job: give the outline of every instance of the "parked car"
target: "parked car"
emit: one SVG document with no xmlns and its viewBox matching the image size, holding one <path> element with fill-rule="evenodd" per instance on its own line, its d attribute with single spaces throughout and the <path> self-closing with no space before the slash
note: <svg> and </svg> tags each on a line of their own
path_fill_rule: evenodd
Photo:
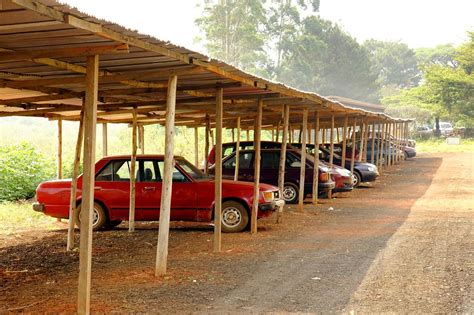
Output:
<svg viewBox="0 0 474 315">
<path fill-rule="evenodd" d="M 296 203 L 298 199 L 300 178 L 301 158 L 298 152 L 294 150 L 288 149 L 286 154 L 285 179 L 283 194 L 282 198 L 288 203 Z M 261 163 L 260 182 L 278 186 L 278 178 L 280 158 L 280 149 L 261 149 Z M 239 180 L 253 182 L 254 178 L 254 150 L 242 150 L 239 154 Z M 329 168 L 321 164 L 318 171 L 319 175 L 318 193 L 323 194 L 335 188 L 335 183 L 331 177 Z M 236 162 L 235 152 L 223 159 L 222 167 L 223 169 L 223 177 L 230 179 L 234 177 Z M 306 166 L 304 195 L 312 194 L 313 178 L 313 164 L 310 159 L 306 159 Z M 214 167 L 210 167 L 210 174 L 214 174 Z"/>
<path fill-rule="evenodd" d="M 439 124 L 440 132 L 441 136 L 446 137 L 451 136 L 453 133 L 453 127 L 451 123 L 447 122 L 440 122 Z"/>
<path fill-rule="evenodd" d="M 353 186 L 353 187 L 357 187 L 360 183 L 365 182 L 371 182 L 376 180 L 379 175 L 379 173 L 376 165 L 369 163 L 364 162 L 354 161 Z M 327 162 L 330 160 L 330 150 L 324 147 L 320 147 L 319 152 L 319 158 Z M 335 153 L 333 157 L 333 163 L 337 165 L 341 165 L 342 161 L 341 156 Z M 345 163 L 345 168 L 350 170 L 351 166 L 351 160 L 346 158 Z"/>
<path fill-rule="evenodd" d="M 430 127 L 426 126 L 419 126 L 421 127 L 417 127 L 416 131 L 416 135 L 421 138 L 425 139 L 430 137 L 433 135 L 433 131 Z"/>
<path fill-rule="evenodd" d="M 95 164 L 95 172 L 94 217 L 93 226 L 94 230 L 118 225 L 122 220 L 128 220 L 129 212 L 130 184 L 130 156 L 116 156 L 103 158 Z M 213 217 L 214 201 L 214 181 L 205 175 L 193 165 L 181 157 L 175 157 L 175 164 L 172 175 L 173 183 L 170 220 L 205 222 L 210 222 Z M 159 220 L 164 158 L 160 155 L 137 155 L 136 195 L 136 221 L 150 221 Z M 238 182 L 224 180 L 222 184 L 222 231 L 227 232 L 239 232 L 248 227 L 253 199 L 253 184 L 245 182 Z M 56 180 L 41 183 L 38 187 L 36 193 L 38 203 L 33 205 L 34 210 L 42 212 L 47 215 L 58 218 L 68 218 L 71 180 Z M 258 218 L 269 216 L 276 210 L 284 205 L 284 201 L 280 199 L 277 187 L 261 183 L 260 188 Z M 81 208 L 82 175 L 78 180 L 78 193 L 77 202 L 79 213 Z"/>
<path fill-rule="evenodd" d="M 388 158 L 390 155 L 393 159 L 398 154 L 403 154 L 403 152 L 392 145 L 391 141 L 387 140 L 383 140 L 382 163 L 385 166 L 388 162 Z M 379 158 L 379 142 L 382 141 L 378 138 L 376 138 L 374 142 L 375 149 L 374 152 L 374 163 L 378 164 L 377 163 Z M 367 142 L 367 148 L 366 159 L 367 161 L 371 161 L 372 151 L 372 139 L 369 138 Z M 356 146 L 359 147 L 360 145 L 360 141 L 356 141 Z"/>
</svg>

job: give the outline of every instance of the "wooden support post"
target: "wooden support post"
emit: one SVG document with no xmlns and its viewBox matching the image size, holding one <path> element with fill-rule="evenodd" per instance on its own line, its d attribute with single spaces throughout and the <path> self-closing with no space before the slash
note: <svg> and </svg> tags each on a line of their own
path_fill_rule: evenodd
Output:
<svg viewBox="0 0 474 315">
<path fill-rule="evenodd" d="M 108 154 L 108 146 L 107 123 L 103 123 L 102 126 L 102 153 L 103 157 L 107 156 Z"/>
<path fill-rule="evenodd" d="M 306 152 L 308 121 L 308 110 L 306 107 L 303 111 L 303 118 L 302 125 L 300 133 L 301 137 L 301 157 L 300 180 L 299 186 L 298 203 L 298 207 L 299 211 L 304 211 L 305 186 L 306 164 L 306 156 L 307 152 Z"/>
<path fill-rule="evenodd" d="M 235 142 L 235 133 L 234 128 L 231 128 L 231 132 L 232 142 Z"/>
<path fill-rule="evenodd" d="M 139 125 L 138 129 L 139 133 L 139 138 L 140 144 L 141 154 L 145 154 L 145 132 L 144 125 Z"/>
<path fill-rule="evenodd" d="M 210 119 L 209 114 L 206 114 L 205 121 L 206 119 L 205 134 L 205 149 L 204 153 L 205 165 L 205 174 L 208 175 L 209 173 L 209 160 L 208 162 L 209 149 L 210 143 L 209 145 L 210 127 Z M 220 157 L 219 157 L 215 156 L 215 159 L 222 158 Z"/>
<path fill-rule="evenodd" d="M 276 142 L 279 142 L 280 136 L 281 122 L 281 118 L 278 122 L 276 132 Z"/>
<path fill-rule="evenodd" d="M 194 142 L 195 160 L 195 166 L 198 167 L 199 167 L 199 135 L 198 131 L 199 131 L 198 127 L 194 127 Z"/>
<path fill-rule="evenodd" d="M 352 132 L 352 143 L 351 162 L 351 168 L 350 170 L 353 174 L 354 172 L 355 157 L 356 145 L 356 120 L 354 117 Z"/>
<path fill-rule="evenodd" d="M 388 123 L 387 126 L 387 141 L 388 139 L 386 146 L 387 144 L 387 151 L 388 155 L 387 158 L 388 162 L 388 166 L 391 166 L 392 164 L 392 158 L 391 160 L 392 155 L 392 151 L 391 131 L 392 133 L 391 128 L 392 124 L 390 123 Z"/>
<path fill-rule="evenodd" d="M 375 164 L 375 139 L 376 135 L 375 126 L 375 122 L 372 123 L 371 132 L 371 163 L 374 164 Z"/>
<path fill-rule="evenodd" d="M 330 142 L 330 157 L 329 164 L 331 169 L 333 168 L 334 154 L 334 136 L 335 118 L 333 114 L 331 117 Z M 328 199 L 332 199 L 332 190 L 329 190 L 328 193 Z"/>
<path fill-rule="evenodd" d="M 67 252 L 73 249 L 75 245 L 74 242 L 74 232 L 76 213 L 76 204 L 77 180 L 79 173 L 79 166 L 84 134 L 83 121 L 84 112 L 85 111 L 81 110 L 79 125 L 78 133 L 74 158 L 72 172 L 71 189 L 69 209 L 69 215 L 67 245 Z"/>
<path fill-rule="evenodd" d="M 129 232 L 135 232 L 135 214 L 136 192 L 136 166 L 137 144 L 137 111 L 135 107 L 132 113 L 133 117 L 132 124 L 132 150 L 130 168 L 130 189 L 129 212 L 129 221 L 128 219 L 129 227 Z"/>
<path fill-rule="evenodd" d="M 362 119 L 360 126 L 360 136 L 359 153 L 359 157 L 358 161 L 361 162 L 362 162 L 364 153 L 364 127 L 365 125 Z"/>
<path fill-rule="evenodd" d="M 342 150 L 341 155 L 342 153 L 341 160 L 341 167 L 345 168 L 346 154 L 347 150 L 346 145 L 347 147 L 347 135 L 348 121 L 348 117 L 346 114 L 344 121 L 344 125 L 342 135 Z"/>
<path fill-rule="evenodd" d="M 340 133 L 339 128 L 336 128 L 336 135 L 337 143 L 341 142 L 340 141 Z"/>
<path fill-rule="evenodd" d="M 382 125 L 382 132 L 381 145 L 380 154 L 381 166 L 379 171 L 381 171 L 385 166 L 388 163 L 387 160 L 385 153 L 386 148 L 385 139 L 387 127 L 387 125 L 388 124 L 384 123 Z"/>
<path fill-rule="evenodd" d="M 317 205 L 318 201 L 318 196 L 319 174 L 319 154 L 320 140 L 319 136 L 320 122 L 320 112 L 316 110 L 315 115 L 315 152 L 314 161 L 313 174 L 312 197 L 312 201 L 313 205 Z"/>
<path fill-rule="evenodd" d="M 260 193 L 260 171 L 261 149 L 261 130 L 263 110 L 263 99 L 259 98 L 258 103 L 257 116 L 255 121 L 254 138 L 254 184 L 253 201 L 251 219 L 251 233 L 253 234 L 257 233 L 257 225 L 258 205 Z"/>
<path fill-rule="evenodd" d="M 368 146 L 369 130 L 370 126 L 368 122 L 366 120 L 364 124 L 365 126 L 364 131 L 365 129 L 364 136 L 364 152 L 363 161 L 366 162 L 367 162 Z"/>
<path fill-rule="evenodd" d="M 235 166 L 234 181 L 238 181 L 239 175 L 239 170 L 240 164 L 239 166 L 240 154 L 240 143 L 241 123 L 241 119 L 239 116 L 237 119 L 237 134 L 236 143 Z"/>
<path fill-rule="evenodd" d="M 293 130 L 291 125 L 289 125 L 289 138 L 288 140 L 290 144 L 293 143 Z"/>
<path fill-rule="evenodd" d="M 78 314 L 90 314 L 90 308 L 91 271 L 92 251 L 92 232 L 94 201 L 95 165 L 96 132 L 97 112 L 98 90 L 99 59 L 99 55 L 87 56 L 87 71 L 85 79 L 85 100 L 83 108 L 84 112 L 84 140 L 82 190 L 82 196 L 80 220 L 80 241 L 79 264 L 78 295 L 77 310 Z"/>
<path fill-rule="evenodd" d="M 281 149 L 280 151 L 279 172 L 278 180 L 279 194 L 280 198 L 284 200 L 284 191 L 285 177 L 286 155 L 286 150 L 288 138 L 289 120 L 290 110 L 289 105 L 285 104 L 284 107 L 283 129 Z M 280 223 L 282 220 L 283 208 L 279 208 L 277 215 L 277 223 Z"/>
<path fill-rule="evenodd" d="M 249 141 L 250 141 L 250 132 L 248 128 L 246 131 L 246 140 Z"/>
<path fill-rule="evenodd" d="M 62 174 L 62 131 L 62 119 L 58 119 L 58 139 L 57 158 L 57 177 L 58 179 L 62 179 L 63 175 Z"/>
<path fill-rule="evenodd" d="M 222 211 L 222 158 L 216 158 L 215 165 L 215 193 L 214 216 L 214 237 L 213 248 L 214 252 L 221 252 L 221 233 Z M 215 132 L 216 140 L 215 151 L 217 157 L 222 157 L 222 135 L 223 113 L 223 88 L 218 88 L 216 92 L 216 125 Z"/>
<path fill-rule="evenodd" d="M 210 132 L 210 134 L 211 142 L 210 142 L 213 147 L 215 146 L 215 138 L 214 131 L 211 127 Z"/>
<path fill-rule="evenodd" d="M 166 106 L 165 139 L 165 145 L 164 168 L 162 176 L 162 185 L 160 211 L 159 224 L 159 232 L 156 258 L 155 275 L 160 276 L 166 274 L 167 265 L 169 230 L 170 214 L 172 190 L 172 175 L 174 167 L 174 137 L 175 117 L 176 95 L 178 77 L 174 75 L 168 79 L 168 86 Z"/>
<path fill-rule="evenodd" d="M 326 130 L 324 127 L 322 130 L 322 143 L 323 147 L 325 146 L 326 142 Z"/>
<path fill-rule="evenodd" d="M 301 145 L 302 143 L 302 139 L 303 129 L 303 125 L 301 125 L 300 128 L 299 133 L 299 137 L 298 141 Z"/>
<path fill-rule="evenodd" d="M 377 145 L 378 151 L 377 149 L 377 154 L 376 158 L 377 164 L 376 164 L 379 170 L 379 172 L 382 166 L 381 151 L 382 153 L 382 140 L 383 124 L 379 123 L 377 128 L 378 130 L 377 135 L 377 139 L 378 147 Z"/>
</svg>

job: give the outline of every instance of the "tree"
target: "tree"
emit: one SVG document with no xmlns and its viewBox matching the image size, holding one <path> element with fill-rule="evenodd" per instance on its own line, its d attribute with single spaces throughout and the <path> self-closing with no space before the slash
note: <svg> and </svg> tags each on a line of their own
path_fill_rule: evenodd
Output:
<svg viewBox="0 0 474 315">
<path fill-rule="evenodd" d="M 378 94 L 377 75 L 371 69 L 368 51 L 353 38 L 342 30 L 338 25 L 315 16 L 309 16 L 302 21 L 302 29 L 292 44 L 287 48 L 288 52 L 282 63 L 277 79 L 301 89 L 317 92 L 324 95 L 336 95 L 374 102 L 378 102 Z"/>
<path fill-rule="evenodd" d="M 433 48 L 420 48 L 416 49 L 416 55 L 418 63 L 421 67 L 433 65 L 438 65 L 450 67 L 454 68 L 458 65 L 454 57 L 456 52 L 456 48 L 451 44 L 442 44 L 444 45 L 439 45 Z"/>
<path fill-rule="evenodd" d="M 385 42 L 372 39 L 365 42 L 364 46 L 370 53 L 373 69 L 378 75 L 378 81 L 382 87 L 409 88 L 418 85 L 421 78 L 421 74 L 418 68 L 418 64 L 415 51 L 409 48 L 406 44 L 399 42 Z"/>
<path fill-rule="evenodd" d="M 320 0 L 271 0 L 267 15 L 268 17 L 266 27 L 270 39 L 274 42 L 271 50 L 276 51 L 276 72 L 281 66 L 281 62 L 284 57 L 283 54 L 286 54 L 291 46 L 299 30 L 301 19 L 300 19 L 302 12 L 308 10 L 308 7 L 311 7 L 311 12 L 317 12 L 319 9 Z"/>
<path fill-rule="evenodd" d="M 449 120 L 463 126 L 468 127 L 474 126 L 474 74 L 472 71 L 474 67 L 474 35 L 471 31 L 469 41 L 457 48 L 453 54 L 453 62 L 443 63 L 435 61 L 427 63 L 422 67 L 424 80 L 421 86 L 406 90 L 395 96 L 383 99 L 383 103 L 390 106 L 414 106 L 429 110 L 438 122 L 440 118 Z"/>
<path fill-rule="evenodd" d="M 245 0 L 218 0 L 217 2 L 212 0 L 204 0 L 203 17 L 197 19 L 196 23 L 204 33 L 206 41 L 205 46 L 211 56 L 229 63 L 235 66 L 257 74 L 265 74 L 264 69 L 268 62 L 267 55 L 264 50 L 264 46 L 267 39 L 265 30 L 266 20 L 265 9 L 263 5 L 263 1 Z"/>
</svg>

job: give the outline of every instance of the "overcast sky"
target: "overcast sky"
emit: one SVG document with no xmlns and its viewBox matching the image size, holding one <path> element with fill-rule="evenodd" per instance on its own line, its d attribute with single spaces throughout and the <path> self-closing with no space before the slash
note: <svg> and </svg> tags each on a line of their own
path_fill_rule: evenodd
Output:
<svg viewBox="0 0 474 315">
<path fill-rule="evenodd" d="M 325 18 L 343 25 L 345 29 L 360 42 L 372 38 L 380 40 L 401 40 L 413 48 L 422 47 L 432 47 L 439 44 L 448 43 L 458 44 L 467 39 L 466 30 L 474 30 L 474 0 L 321 0 L 320 15 Z M 201 1 L 183 0 L 62 0 L 85 12 L 117 23 L 164 40 L 168 40 L 192 49 L 201 50 L 199 45 L 194 43 L 194 39 L 200 35 L 199 30 L 194 24 L 195 18 L 199 16 L 202 10 L 195 5 Z"/>
</svg>

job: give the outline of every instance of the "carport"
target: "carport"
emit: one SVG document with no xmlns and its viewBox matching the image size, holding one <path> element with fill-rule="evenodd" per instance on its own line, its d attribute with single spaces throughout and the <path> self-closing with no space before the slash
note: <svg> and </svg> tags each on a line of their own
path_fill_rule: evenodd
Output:
<svg viewBox="0 0 474 315">
<path fill-rule="evenodd" d="M 311 141 L 317 145 L 326 139 L 327 129 L 332 153 L 336 134 L 341 133 L 344 151 L 349 127 L 355 140 L 355 130 L 359 126 L 362 141 L 360 151 L 366 150 L 369 132 L 381 131 L 381 137 L 393 135 L 400 146 L 407 137 L 407 120 L 395 119 L 384 114 L 353 108 L 313 93 L 304 92 L 248 74 L 227 64 L 179 46 L 128 30 L 118 25 L 94 18 L 52 0 L 0 0 L 0 117 L 15 116 L 41 117 L 58 121 L 59 131 L 63 120 L 79 121 L 80 125 L 76 148 L 74 171 L 77 176 L 81 150 L 83 154 L 82 216 L 80 234 L 80 264 L 77 311 L 82 314 L 89 313 L 90 303 L 92 236 L 92 211 L 94 199 L 94 171 L 97 124 L 120 123 L 130 124 L 133 130 L 130 199 L 129 230 L 134 231 L 134 162 L 139 142 L 143 151 L 144 124 L 165 124 L 165 160 L 155 275 L 166 274 L 172 180 L 174 126 L 186 126 L 194 129 L 198 138 L 197 128 L 204 128 L 206 136 L 205 154 L 209 153 L 209 139 L 211 128 L 215 128 L 216 156 L 222 156 L 222 128 L 235 128 L 239 140 L 242 130 L 253 130 L 256 154 L 254 200 L 251 217 L 251 232 L 256 234 L 259 190 L 260 144 L 262 129 L 272 130 L 276 141 L 281 137 L 283 154 L 289 137 L 294 141 L 294 130 L 298 130 L 302 145 L 302 165 L 306 157 L 305 145 Z M 215 214 L 214 251 L 219 252 L 221 247 L 221 203 L 216 201 Z M 215 168 L 215 200 L 221 200 L 222 164 L 217 157 Z M 279 180 L 280 194 L 283 188 L 285 160 L 281 154 Z M 76 184 L 73 180 L 70 215 L 76 210 Z M 69 220 L 68 250 L 72 248 L 74 220 Z M 104 155 L 107 154 L 107 127 L 103 131 Z M 61 160 L 61 136 L 58 140 L 59 171 Z M 315 171 L 313 190 L 317 188 L 318 175 Z M 303 197 L 300 193 L 299 208 L 303 210 Z M 317 193 L 313 193 L 313 203 L 317 203 Z M 301 167 L 301 179 L 306 168 Z M 195 142 L 196 154 L 200 150 Z"/>
</svg>

